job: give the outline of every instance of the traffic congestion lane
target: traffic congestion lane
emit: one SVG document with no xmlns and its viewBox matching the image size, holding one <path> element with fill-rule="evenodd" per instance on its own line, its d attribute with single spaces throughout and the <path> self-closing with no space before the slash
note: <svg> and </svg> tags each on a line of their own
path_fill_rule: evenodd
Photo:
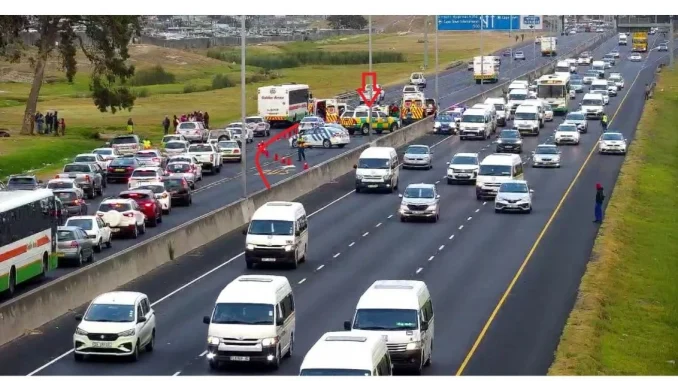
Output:
<svg viewBox="0 0 678 381">
<path fill-rule="evenodd" d="M 532 256 L 512 289 L 508 298 L 497 314 L 464 371 L 465 375 L 481 375 L 546 374 L 551 364 L 564 326 L 576 299 L 581 277 L 585 272 L 600 225 L 591 223 L 593 219 L 593 206 L 594 184 L 601 183 L 609 200 L 625 156 L 603 156 L 593 152 L 550 224 L 545 229 L 543 237 L 535 243 Z M 610 123 L 610 128 L 621 131 L 631 144 L 644 106 L 644 84 L 653 82 L 655 66 L 645 67 L 623 104 L 622 109 Z M 657 65 L 653 52 L 648 60 L 648 65 Z M 547 287 L 534 287 L 534 285 L 547 285 Z"/>
</svg>

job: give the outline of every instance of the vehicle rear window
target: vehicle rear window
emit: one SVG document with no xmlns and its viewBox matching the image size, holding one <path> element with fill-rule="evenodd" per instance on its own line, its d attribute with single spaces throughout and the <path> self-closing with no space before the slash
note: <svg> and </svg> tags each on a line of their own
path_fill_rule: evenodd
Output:
<svg viewBox="0 0 678 381">
<path fill-rule="evenodd" d="M 102 212 L 114 211 L 123 212 L 131 210 L 131 205 L 126 203 L 102 203 L 99 207 L 99 211 Z"/>
<path fill-rule="evenodd" d="M 156 152 L 137 152 L 136 155 L 136 157 L 145 158 L 153 158 L 158 156 Z"/>
<path fill-rule="evenodd" d="M 212 152 L 213 150 L 212 146 L 210 145 L 204 145 L 200 144 L 202 145 L 193 145 L 189 147 L 188 152 Z"/>
<path fill-rule="evenodd" d="M 77 156 L 76 158 L 75 156 L 74 162 L 94 162 L 96 161 L 96 157 L 92 156 Z"/>
<path fill-rule="evenodd" d="M 35 179 L 34 178 L 26 177 L 15 177 L 9 179 L 8 184 L 17 185 L 32 185 L 37 183 Z"/>
<path fill-rule="evenodd" d="M 263 122 L 263 119 L 261 118 L 247 118 L 244 120 L 248 123 L 259 123 Z"/>
<path fill-rule="evenodd" d="M 74 234 L 72 231 L 64 230 L 58 230 L 57 235 L 57 240 L 60 241 L 72 241 L 76 239 Z"/>
<path fill-rule="evenodd" d="M 167 171 L 171 173 L 182 173 L 189 170 L 190 168 L 190 164 L 184 162 L 182 163 L 172 163 L 167 166 Z"/>
<path fill-rule="evenodd" d="M 181 123 L 178 127 L 178 129 L 183 130 L 187 130 L 194 129 L 198 128 L 196 123 L 188 122 L 185 123 Z"/>
<path fill-rule="evenodd" d="M 73 183 L 71 182 L 50 182 L 46 185 L 48 189 L 68 189 L 73 188 Z"/>
<path fill-rule="evenodd" d="M 142 170 L 135 170 L 132 175 L 132 177 L 155 177 L 158 175 L 156 171 L 154 170 L 146 170 L 140 169 Z"/>
<path fill-rule="evenodd" d="M 111 163 L 110 165 L 113 166 L 132 166 L 136 164 L 136 161 L 133 159 L 114 159 Z"/>
<path fill-rule="evenodd" d="M 65 166 L 63 171 L 64 173 L 81 172 L 91 172 L 90 166 L 86 165 L 78 165 L 74 164 L 70 165 L 70 164 Z"/>
<path fill-rule="evenodd" d="M 182 142 L 170 142 L 165 145 L 166 150 L 167 149 L 184 149 L 186 148 L 186 144 Z"/>
<path fill-rule="evenodd" d="M 181 179 L 167 179 L 163 181 L 164 184 L 166 189 L 170 190 L 174 190 L 183 188 L 183 180 Z"/>
<path fill-rule="evenodd" d="M 150 199 L 150 195 L 149 195 L 145 193 L 124 193 L 119 195 L 120 198 L 127 199 L 142 200 L 146 200 Z"/>
<path fill-rule="evenodd" d="M 94 153 L 102 155 L 111 155 L 113 154 L 113 150 L 109 149 L 96 149 L 92 151 Z"/>
<path fill-rule="evenodd" d="M 73 192 L 53 192 L 55 196 L 56 196 L 61 200 L 65 202 L 68 201 L 73 201 L 77 199 L 77 195 Z"/>
<path fill-rule="evenodd" d="M 219 143 L 218 141 L 218 146 L 222 148 L 239 148 L 239 145 L 234 141 L 220 141 Z"/>
<path fill-rule="evenodd" d="M 163 193 L 165 190 L 164 186 L 158 185 L 143 185 L 137 188 L 140 189 L 145 189 L 150 190 L 154 193 Z"/>
<path fill-rule="evenodd" d="M 77 227 L 81 228 L 85 230 L 91 230 L 92 228 L 92 220 L 90 219 L 75 219 L 71 220 L 67 220 L 66 226 L 70 226 Z"/>
<path fill-rule="evenodd" d="M 119 137 L 116 137 L 112 139 L 111 143 L 112 145 L 121 144 L 136 144 L 137 142 L 136 138 L 131 136 L 123 136 Z"/>
</svg>

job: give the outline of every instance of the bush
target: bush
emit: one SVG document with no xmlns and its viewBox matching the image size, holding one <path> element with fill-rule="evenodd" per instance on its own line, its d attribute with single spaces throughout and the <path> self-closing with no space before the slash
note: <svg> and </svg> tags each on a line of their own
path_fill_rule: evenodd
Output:
<svg viewBox="0 0 678 381">
<path fill-rule="evenodd" d="M 319 50 L 312 50 L 310 51 L 301 51 L 278 54 L 255 56 L 248 56 L 246 63 L 249 66 L 254 66 L 269 70 L 300 67 L 306 65 L 361 65 L 369 63 L 369 51 L 363 51 L 330 52 Z M 385 63 L 397 63 L 406 61 L 405 57 L 402 53 L 396 52 L 373 52 L 372 61 L 374 64 Z M 206 56 L 228 62 L 240 63 L 240 54 L 236 52 L 221 52 L 209 49 Z"/>
<path fill-rule="evenodd" d="M 133 89 L 132 92 L 137 98 L 145 98 L 151 95 L 148 89 L 144 88 L 139 88 L 141 89 Z"/>
<path fill-rule="evenodd" d="M 213 77 L 211 87 L 211 89 L 215 90 L 220 89 L 234 87 L 235 83 L 227 76 L 222 74 L 217 74 L 217 75 Z"/>
<path fill-rule="evenodd" d="M 203 85 L 204 86 L 200 86 L 193 84 L 186 84 L 183 89 L 183 93 L 187 94 L 189 93 L 202 92 L 209 91 L 211 87 L 207 86 Z"/>
<path fill-rule="evenodd" d="M 176 76 L 173 74 L 164 70 L 164 69 L 161 65 L 157 65 L 149 69 L 144 69 L 137 71 L 130 81 L 130 86 L 145 86 L 167 84 L 171 84 L 176 82 Z"/>
</svg>

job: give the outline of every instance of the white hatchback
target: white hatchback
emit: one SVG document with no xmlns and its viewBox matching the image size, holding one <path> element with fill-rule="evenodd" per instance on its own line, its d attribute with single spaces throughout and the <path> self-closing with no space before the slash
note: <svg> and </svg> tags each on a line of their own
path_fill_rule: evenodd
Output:
<svg viewBox="0 0 678 381">
<path fill-rule="evenodd" d="M 128 357 L 135 361 L 139 359 L 140 352 L 143 348 L 148 352 L 153 351 L 156 337 L 156 317 L 147 295 L 138 292 L 116 291 L 103 294 L 94 299 L 88 307 L 84 315 L 79 315 L 75 317 L 79 323 L 73 336 L 74 355 L 75 361 L 82 361 L 87 356 L 119 356 Z"/>
<path fill-rule="evenodd" d="M 71 217 L 65 222 L 65 226 L 79 227 L 85 231 L 88 238 L 94 247 L 94 252 L 101 253 L 104 243 L 108 249 L 112 246 L 112 235 L 111 228 L 98 216 L 91 216 L 77 216 Z"/>
<path fill-rule="evenodd" d="M 528 183 L 524 180 L 510 180 L 501 184 L 495 199 L 495 213 L 509 212 L 507 211 L 530 213 L 532 210 L 532 198 L 533 190 L 529 188 Z"/>
<path fill-rule="evenodd" d="M 150 182 L 140 186 L 134 189 L 144 189 L 151 190 L 154 194 L 155 198 L 160 202 L 162 209 L 163 214 L 170 214 L 171 210 L 171 196 L 169 192 L 165 188 L 164 182 Z"/>
<path fill-rule="evenodd" d="M 554 140 L 556 145 L 571 144 L 578 145 L 580 141 L 580 134 L 578 130 L 576 125 L 567 123 L 562 123 L 556 130 Z"/>
</svg>

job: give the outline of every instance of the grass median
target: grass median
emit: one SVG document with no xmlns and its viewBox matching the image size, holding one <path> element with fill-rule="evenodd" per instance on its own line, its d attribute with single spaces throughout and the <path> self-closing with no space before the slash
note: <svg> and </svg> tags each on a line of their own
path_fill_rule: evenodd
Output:
<svg viewBox="0 0 678 381">
<path fill-rule="evenodd" d="M 549 375 L 678 375 L 678 220 L 675 215 L 678 204 L 678 136 L 675 130 L 675 122 L 678 118 L 678 70 L 665 70 L 660 76 L 654 98 L 647 103 L 634 140 L 623 166 L 606 211 L 605 219 L 595 243 L 591 261 L 582 280 L 577 301 L 564 329 Z"/>
<path fill-rule="evenodd" d="M 161 121 L 164 117 L 201 110 L 210 112 L 210 123 L 216 127 L 240 118 L 240 82 L 239 49 L 234 47 L 191 52 L 150 45 L 133 45 L 130 50 L 131 60 L 137 67 L 137 73 L 130 83 L 138 98 L 131 112 L 99 113 L 89 96 L 89 62 L 79 56 L 79 72 L 72 84 L 67 83 L 55 60 L 49 62 L 37 109 L 44 114 L 49 110 L 58 110 L 59 116 L 65 118 L 67 139 L 45 138 L 41 136 L 26 137 L 18 135 L 32 76 L 29 63 L 0 65 L 0 128 L 7 128 L 12 134 L 12 139 L 0 139 L 0 180 L 9 174 L 40 168 L 46 173 L 45 166 L 59 166 L 79 148 L 102 145 L 97 136 L 124 133 L 127 119 L 131 117 L 137 126 L 135 132 L 156 142 L 162 135 Z M 367 36 L 357 35 L 312 42 L 298 42 L 248 46 L 249 65 L 262 65 L 247 67 L 247 109 L 249 113 L 256 113 L 256 92 L 258 87 L 277 83 L 292 82 L 309 84 L 315 97 L 328 97 L 360 87 L 361 72 L 367 71 Z M 420 71 L 424 61 L 423 33 L 377 34 L 373 39 L 374 61 L 373 70 L 377 72 L 379 84 L 386 85 L 404 82 L 412 71 Z M 441 69 L 458 60 L 464 60 L 478 54 L 479 34 L 472 32 L 439 34 L 439 53 Z M 516 42 L 505 33 L 485 33 L 484 45 L 487 53 Z M 429 34 L 429 61 L 428 73 L 434 70 L 433 34 Z M 27 153 L 26 151 L 41 151 L 49 147 L 49 155 Z"/>
</svg>

